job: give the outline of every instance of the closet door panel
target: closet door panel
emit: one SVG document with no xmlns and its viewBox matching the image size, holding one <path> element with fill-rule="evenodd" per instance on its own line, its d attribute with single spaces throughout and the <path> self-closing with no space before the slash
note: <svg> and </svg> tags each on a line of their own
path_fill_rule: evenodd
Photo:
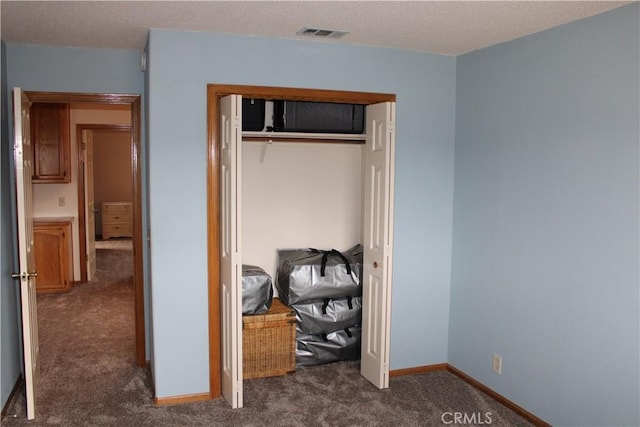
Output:
<svg viewBox="0 0 640 427">
<path fill-rule="evenodd" d="M 395 148 L 395 103 L 383 103 L 368 106 L 366 111 L 367 133 L 363 166 L 363 190 L 364 194 L 363 217 L 363 237 L 364 255 L 363 278 L 363 309 L 361 374 L 380 389 L 389 387 L 389 353 L 393 225 L 394 152 Z"/>
<path fill-rule="evenodd" d="M 241 241 L 241 180 L 242 174 L 241 113 L 242 97 L 238 95 L 230 95 L 220 99 L 220 106 L 221 198 L 221 261 L 222 349 L 222 368 L 221 379 L 223 396 L 234 409 L 243 407 L 242 350 L 242 306 L 241 283 L 242 278 Z"/>
</svg>

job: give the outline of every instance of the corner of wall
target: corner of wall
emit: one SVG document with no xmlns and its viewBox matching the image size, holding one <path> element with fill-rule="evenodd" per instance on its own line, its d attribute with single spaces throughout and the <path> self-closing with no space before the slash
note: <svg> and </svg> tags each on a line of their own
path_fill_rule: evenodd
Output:
<svg viewBox="0 0 640 427">
<path fill-rule="evenodd" d="M 9 112 L 11 103 L 11 98 L 8 92 L 6 58 L 6 45 L 2 40 L 1 45 L 1 99 L 2 103 L 0 153 L 1 160 L 0 165 L 1 185 L 0 216 L 0 331 L 2 344 L 0 356 L 0 406 L 4 407 L 21 372 L 21 344 L 19 332 L 19 306 L 15 283 L 10 278 L 16 261 L 15 232 L 12 197 L 13 177 L 10 155 L 11 151 L 10 122 Z"/>
</svg>

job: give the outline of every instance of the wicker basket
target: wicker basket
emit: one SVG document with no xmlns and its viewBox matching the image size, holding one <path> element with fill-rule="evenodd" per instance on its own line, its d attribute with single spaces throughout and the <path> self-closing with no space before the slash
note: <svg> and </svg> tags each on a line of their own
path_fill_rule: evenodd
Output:
<svg viewBox="0 0 640 427">
<path fill-rule="evenodd" d="M 243 378 L 246 379 L 279 376 L 295 371 L 295 345 L 296 333 L 295 324 L 296 320 L 294 311 L 289 307 L 285 306 L 279 299 L 274 298 L 270 310 L 264 314 L 243 316 Z"/>
</svg>

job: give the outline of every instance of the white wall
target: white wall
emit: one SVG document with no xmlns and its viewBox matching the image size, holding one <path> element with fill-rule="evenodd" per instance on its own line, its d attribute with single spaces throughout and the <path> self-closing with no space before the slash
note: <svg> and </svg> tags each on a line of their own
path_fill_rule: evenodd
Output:
<svg viewBox="0 0 640 427">
<path fill-rule="evenodd" d="M 309 248 L 345 250 L 361 242 L 361 170 L 362 144 L 344 144 L 276 142 L 269 144 L 264 142 L 243 142 L 242 224 L 243 264 L 259 265 L 276 280 L 277 249 Z M 264 152 L 264 162 L 260 161 Z"/>
<path fill-rule="evenodd" d="M 73 218 L 72 227 L 74 281 L 80 281 L 80 264 L 77 184 L 78 180 L 78 152 L 76 130 L 76 124 L 120 124 L 129 125 L 131 120 L 131 114 L 129 106 L 123 105 L 72 104 L 70 114 L 70 150 L 71 182 L 67 184 L 34 184 L 34 217 L 59 217 L 64 216 Z M 58 197 L 65 197 L 65 206 L 59 206 Z"/>
</svg>

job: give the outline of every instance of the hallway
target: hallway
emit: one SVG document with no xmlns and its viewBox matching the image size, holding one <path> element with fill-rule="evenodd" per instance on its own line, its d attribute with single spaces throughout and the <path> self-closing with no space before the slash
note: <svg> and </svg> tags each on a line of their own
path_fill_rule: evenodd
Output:
<svg viewBox="0 0 640 427">
<path fill-rule="evenodd" d="M 40 374 L 36 396 L 36 423 L 73 425 L 72 419 L 81 419 L 92 413 L 102 413 L 101 422 L 109 424 L 121 414 L 114 413 L 112 421 L 104 411 L 104 402 L 121 401 L 124 405 L 128 396 L 123 390 L 145 395 L 150 401 L 151 397 L 149 385 L 145 383 L 147 377 L 146 370 L 136 366 L 135 357 L 133 279 L 133 255 L 131 240 L 97 241 L 97 270 L 93 280 L 85 284 L 74 286 L 68 294 L 38 294 L 37 303 L 40 350 Z M 17 415 L 16 421 L 24 417 L 23 401 L 19 397 L 3 423 L 11 424 L 11 415 Z"/>
</svg>

